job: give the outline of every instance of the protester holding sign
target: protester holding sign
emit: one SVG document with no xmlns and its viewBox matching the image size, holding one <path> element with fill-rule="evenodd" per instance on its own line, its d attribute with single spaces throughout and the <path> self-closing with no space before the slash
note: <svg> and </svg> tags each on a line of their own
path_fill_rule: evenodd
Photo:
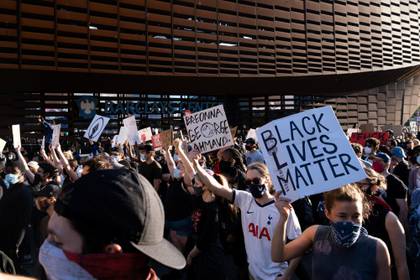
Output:
<svg viewBox="0 0 420 280">
<path fill-rule="evenodd" d="M 155 153 L 152 144 L 146 144 L 139 147 L 141 157 L 139 161 L 138 169 L 139 173 L 146 177 L 149 181 L 155 188 L 158 191 L 161 181 L 162 172 L 162 168 L 160 164 L 156 161 L 154 157 Z"/>
<path fill-rule="evenodd" d="M 285 262 L 276 263 L 272 261 L 269 255 L 271 248 L 275 225 L 279 218 L 279 215 L 274 205 L 274 197 L 270 192 L 273 187 L 271 183 L 267 168 L 264 164 L 258 163 L 248 166 L 247 177 L 247 188 L 250 192 L 229 189 L 223 186 L 215 179 L 211 176 L 195 160 L 195 167 L 200 181 L 213 193 L 230 201 L 240 208 L 241 212 L 242 226 L 249 267 L 249 273 L 254 280 L 275 279 L 282 276 L 286 279 L 292 275 L 298 263 L 298 260 L 292 260 L 289 265 Z M 296 216 L 293 211 L 287 223 L 287 237 L 290 241 L 296 238 L 301 234 L 300 226 Z"/>
<path fill-rule="evenodd" d="M 274 232 L 271 252 L 273 261 L 286 261 L 303 255 L 307 250 L 312 249 L 312 279 L 346 279 L 350 276 L 355 279 L 391 280 L 389 251 L 382 240 L 368 235 L 367 231 L 362 226 L 363 219 L 368 216 L 368 206 L 364 201 L 364 194 L 355 185 L 347 185 L 329 192 L 324 195 L 327 218 L 331 221 L 331 226 L 314 225 L 305 230 L 301 236 L 286 244 L 286 224 L 292 211 L 292 207 L 289 200 L 276 193 L 276 204 L 280 217 Z"/>
</svg>

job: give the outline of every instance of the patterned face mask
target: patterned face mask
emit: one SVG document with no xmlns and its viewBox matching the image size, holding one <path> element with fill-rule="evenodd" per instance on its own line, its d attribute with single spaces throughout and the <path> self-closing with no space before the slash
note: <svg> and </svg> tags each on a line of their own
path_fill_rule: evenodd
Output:
<svg viewBox="0 0 420 280">
<path fill-rule="evenodd" d="M 355 244 L 361 234 L 362 230 L 364 235 L 365 234 L 366 230 L 362 228 L 362 224 L 356 224 L 352 222 L 346 221 L 340 221 L 331 224 L 332 234 L 333 237 L 336 244 L 342 247 L 348 248 Z"/>
</svg>

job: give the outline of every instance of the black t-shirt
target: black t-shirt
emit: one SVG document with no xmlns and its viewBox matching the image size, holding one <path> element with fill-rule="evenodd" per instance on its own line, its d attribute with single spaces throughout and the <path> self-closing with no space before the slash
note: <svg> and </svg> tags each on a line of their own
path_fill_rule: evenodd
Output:
<svg viewBox="0 0 420 280">
<path fill-rule="evenodd" d="M 144 176 L 152 185 L 153 187 L 153 183 L 155 179 L 161 179 L 162 175 L 162 169 L 160 164 L 155 160 L 152 160 L 154 161 L 149 164 L 145 162 L 140 162 L 138 166 L 138 170 L 140 174 Z"/>
<path fill-rule="evenodd" d="M 194 197 L 194 209 L 192 217 L 193 227 L 193 232 L 195 236 L 196 240 L 196 246 L 200 251 L 204 250 L 209 247 L 209 245 L 219 240 L 219 226 L 218 209 L 218 205 L 216 201 L 208 203 L 204 202 L 201 196 L 197 197 Z"/>
<path fill-rule="evenodd" d="M 405 161 L 402 161 L 394 168 L 393 173 L 395 175 L 407 186 L 408 186 L 409 177 L 410 169 L 408 165 Z"/>
<path fill-rule="evenodd" d="M 386 201 L 392 209 L 393 212 L 398 216 L 400 211 L 399 207 L 396 201 L 398 199 L 406 199 L 407 197 L 407 188 L 402 181 L 392 174 L 391 174 L 386 177 L 387 182 Z"/>
<path fill-rule="evenodd" d="M 165 217 L 167 221 L 176 221 L 191 217 L 192 211 L 192 198 L 190 192 L 189 194 L 185 188 L 184 190 L 183 184 L 181 180 L 171 179 L 168 187 L 166 191 L 166 196 L 164 201 L 165 213 Z"/>
</svg>

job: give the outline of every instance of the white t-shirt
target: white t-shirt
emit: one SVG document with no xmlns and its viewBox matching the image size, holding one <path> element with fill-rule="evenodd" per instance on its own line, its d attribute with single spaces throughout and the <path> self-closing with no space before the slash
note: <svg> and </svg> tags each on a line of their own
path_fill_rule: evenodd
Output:
<svg viewBox="0 0 420 280">
<path fill-rule="evenodd" d="M 279 274 L 283 274 L 288 266 L 287 262 L 277 263 L 273 262 L 271 258 L 271 242 L 274 232 L 275 227 L 278 222 L 280 215 L 274 203 L 274 200 L 264 205 L 259 205 L 250 193 L 244 191 L 234 190 L 234 204 L 241 209 L 241 216 L 242 226 L 249 267 L 249 271 L 255 280 L 274 280 Z M 298 219 L 293 209 L 286 225 L 286 229 L 287 239 L 292 240 L 297 238 L 302 233 Z"/>
</svg>

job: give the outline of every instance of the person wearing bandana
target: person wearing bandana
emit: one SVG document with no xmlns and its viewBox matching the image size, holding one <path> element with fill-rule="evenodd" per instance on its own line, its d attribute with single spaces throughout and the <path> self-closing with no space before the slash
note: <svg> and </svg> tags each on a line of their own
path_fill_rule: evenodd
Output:
<svg viewBox="0 0 420 280">
<path fill-rule="evenodd" d="M 325 213 L 330 222 L 330 226 L 314 225 L 305 230 L 301 236 L 286 244 L 285 225 L 289 217 L 292 207 L 289 200 L 276 193 L 276 207 L 281 215 L 274 234 L 271 254 L 273 261 L 286 261 L 303 255 L 307 250 L 312 249 L 312 279 L 336 279 L 391 280 L 390 263 L 390 257 L 386 244 L 380 239 L 370 236 L 362 226 L 363 219 L 369 215 L 369 208 L 361 191 L 356 185 L 347 185 L 324 194 L 325 208 Z"/>
<path fill-rule="evenodd" d="M 150 183 L 142 176 L 132 169 L 121 168 L 96 171 L 82 177 L 74 183 L 66 186 L 58 197 L 48 227 L 50 233 L 39 250 L 39 261 L 45 271 L 48 280 L 85 279 L 144 279 L 151 280 L 158 279 L 156 274 L 150 266 L 151 259 L 168 267 L 176 269 L 182 269 L 186 263 L 184 256 L 169 242 L 163 238 L 164 226 L 164 214 L 163 207 L 158 195 Z"/>
</svg>

